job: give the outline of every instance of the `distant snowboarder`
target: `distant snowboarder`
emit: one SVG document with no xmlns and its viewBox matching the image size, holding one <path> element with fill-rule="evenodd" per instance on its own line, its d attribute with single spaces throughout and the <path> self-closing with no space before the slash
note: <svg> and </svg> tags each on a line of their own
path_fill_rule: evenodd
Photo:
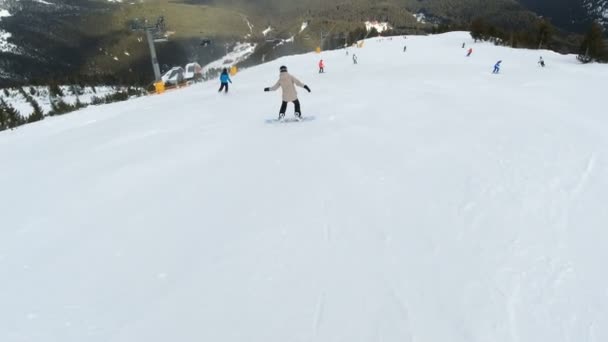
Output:
<svg viewBox="0 0 608 342">
<path fill-rule="evenodd" d="M 502 60 L 499 60 L 494 66 L 493 74 L 498 74 L 500 72 L 500 68 L 501 66 Z"/>
<path fill-rule="evenodd" d="M 358 64 L 358 59 L 355 53 L 352 57 L 353 61 L 354 64 Z"/>
<path fill-rule="evenodd" d="M 324 61 L 321 59 L 319 63 L 319 73 L 324 73 Z"/>
<path fill-rule="evenodd" d="M 404 45 L 403 52 L 406 52 L 407 48 L 408 47 Z"/>
<path fill-rule="evenodd" d="M 229 88 L 228 83 L 232 83 L 232 82 L 229 76 L 227 68 L 224 68 L 221 74 L 220 78 L 221 86 L 218 91 L 219 92 L 223 92 L 221 91 L 225 89 L 225 93 L 227 93 Z"/>
<path fill-rule="evenodd" d="M 469 48 L 466 56 L 469 57 L 470 57 L 473 51 L 473 49 L 471 48 Z"/>
<path fill-rule="evenodd" d="M 462 46 L 463 50 L 465 48 L 465 44 L 463 41 Z"/>
<path fill-rule="evenodd" d="M 279 79 L 274 86 L 265 88 L 264 91 L 267 92 L 272 91 L 276 91 L 280 87 L 282 90 L 282 102 L 279 115 L 279 120 L 283 120 L 287 108 L 288 102 L 293 102 L 295 106 L 295 113 L 296 118 L 301 119 L 301 110 L 300 103 L 298 99 L 297 92 L 295 86 L 301 87 L 305 89 L 310 93 L 311 89 L 300 81 L 295 77 L 288 73 L 286 66 L 280 66 L 280 75 Z"/>
<path fill-rule="evenodd" d="M 542 57 L 543 56 L 541 56 L 538 62 L 539 65 L 544 68 L 545 67 L 545 63 Z"/>
</svg>

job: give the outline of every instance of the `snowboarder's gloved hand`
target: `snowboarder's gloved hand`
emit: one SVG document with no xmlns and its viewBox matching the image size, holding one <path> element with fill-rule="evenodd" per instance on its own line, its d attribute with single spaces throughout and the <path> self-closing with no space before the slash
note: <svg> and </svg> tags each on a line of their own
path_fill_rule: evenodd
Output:
<svg viewBox="0 0 608 342">
<path fill-rule="evenodd" d="M 271 89 L 267 87 L 265 88 L 264 89 L 265 92 L 269 92 L 270 90 Z"/>
<path fill-rule="evenodd" d="M 306 84 L 304 87 L 310 94 L 311 90 Z"/>
</svg>

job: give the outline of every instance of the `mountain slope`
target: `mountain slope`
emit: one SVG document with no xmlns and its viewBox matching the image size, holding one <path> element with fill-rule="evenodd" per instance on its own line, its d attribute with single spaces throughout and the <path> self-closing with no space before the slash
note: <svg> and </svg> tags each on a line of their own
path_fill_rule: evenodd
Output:
<svg viewBox="0 0 608 342">
<path fill-rule="evenodd" d="M 226 50 L 225 43 L 233 44 L 248 33 L 249 29 L 240 13 L 220 8 L 188 5 L 168 1 L 130 4 L 118 4 L 96 1 L 58 0 L 52 6 L 32 0 L 22 0 L 10 6 L 12 16 L 0 22 L 0 27 L 13 35 L 9 41 L 23 50 L 19 54 L 1 53 L 4 69 L 11 69 L 20 78 L 5 80 L 5 84 L 30 80 L 44 83 L 50 81 L 70 83 L 74 79 L 83 79 L 106 83 L 110 82 L 127 83 L 145 83 L 150 81 L 151 73 L 149 51 L 142 31 L 132 29 L 132 23 L 137 19 L 147 19 L 153 23 L 160 16 L 165 16 L 172 36 L 168 43 L 157 44 L 158 55 L 165 71 L 175 65 L 184 65 L 189 61 L 197 61 L 202 64 L 216 59 L 224 55 Z M 208 34 L 213 35 L 215 44 L 206 48 L 200 46 L 201 38 Z M 217 29 L 218 23 L 224 23 L 222 30 Z M 0 78 L 0 87 L 4 84 Z"/>
<path fill-rule="evenodd" d="M 370 20 L 386 21 L 403 34 L 431 32 L 435 23 L 448 23 L 464 27 L 476 16 L 483 16 L 503 28 L 520 30 L 537 26 L 536 17 L 513 0 L 386 0 L 382 1 L 356 0 L 305 1 L 285 0 L 246 1 L 242 0 L 219 1 L 209 0 L 154 0 L 127 2 L 64 0 L 49 1 L 26 0 L 2 0 L 13 15 L 9 19 L 0 21 L 0 29 L 11 34 L 10 42 L 21 49 L 21 53 L 0 53 L 0 68 L 13 71 L 11 78 L 0 78 L 0 86 L 23 83 L 39 82 L 71 83 L 75 79 L 83 79 L 92 83 L 131 83 L 146 84 L 151 82 L 149 55 L 142 31 L 132 31 L 134 21 L 146 19 L 152 22 L 162 15 L 171 36 L 168 43 L 157 45 L 162 70 L 194 61 L 202 65 L 226 55 L 226 46 L 246 42 L 258 44 L 258 52 L 248 64 L 254 64 L 284 55 L 314 50 L 318 46 L 333 48 L 344 44 L 344 38 Z M 415 12 L 431 19 L 430 23 L 421 23 L 414 16 Z M 299 29 L 304 21 L 310 23 L 305 33 L 299 35 Z M 274 28 L 270 36 L 261 35 L 268 26 Z M 212 45 L 201 47 L 200 41 L 208 38 Z M 329 33 L 329 37 L 321 42 L 321 36 Z M 289 44 L 276 43 L 288 40 Z"/>
<path fill-rule="evenodd" d="M 582 32 L 586 31 L 589 27 L 591 22 L 596 20 L 604 25 L 608 30 L 608 1 L 604 0 L 521 0 L 522 3 L 539 14 L 551 18 L 554 24 L 566 29 Z"/>
<path fill-rule="evenodd" d="M 229 95 L 218 95 L 215 82 L 117 104 L 96 107 L 0 133 L 2 226 L 0 237 L 0 341 L 126 342 L 207 341 L 239 342 L 328 341 L 514 341 L 591 342 L 608 340 L 607 274 L 604 270 L 608 192 L 608 121 L 601 104 L 608 68 L 602 64 L 578 65 L 574 57 L 536 50 L 515 50 L 472 42 L 467 32 L 433 36 L 367 40 L 363 49 L 292 56 L 246 70 L 234 76 Z M 304 115 L 314 120 L 287 124 L 266 123 L 276 117 L 281 96 L 261 91 L 277 79 L 280 64 L 311 86 L 313 93 L 300 92 Z M 499 58 L 504 61 L 501 75 L 491 75 L 491 67 Z M 320 76 L 315 69 L 320 57 L 326 61 L 326 73 Z M 475 48 L 473 56 L 465 59 L 462 41 Z M 543 70 L 535 64 L 540 52 L 548 63 Z M 358 66 L 351 63 L 353 52 L 360 58 Z"/>
</svg>

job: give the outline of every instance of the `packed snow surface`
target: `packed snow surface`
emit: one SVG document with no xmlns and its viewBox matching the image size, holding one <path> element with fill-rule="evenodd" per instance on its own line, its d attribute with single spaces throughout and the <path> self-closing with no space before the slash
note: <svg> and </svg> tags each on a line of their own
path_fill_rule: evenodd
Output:
<svg viewBox="0 0 608 342">
<path fill-rule="evenodd" d="M 465 32 L 427 37 L 409 36 L 407 53 L 402 52 L 403 40 L 370 40 L 358 51 L 358 66 L 342 50 L 288 57 L 236 74 L 228 95 L 218 94 L 215 82 L 122 103 L 98 106 L 0 133 L 1 176 L 0 181 L 0 341 L 125 342 L 209 341 L 260 342 L 310 341 L 591 342 L 608 341 L 608 209 L 608 119 L 604 106 L 607 65 L 579 65 L 574 58 L 545 51 L 518 50 L 473 43 Z M 311 94 L 299 91 L 305 116 L 314 119 L 298 123 L 270 123 L 280 106 L 280 94 L 261 91 L 276 81 L 280 64 L 313 88 Z M 315 66 L 321 56 L 326 63 L 326 74 L 318 74 Z M 464 57 L 463 40 L 476 49 L 472 57 Z M 491 75 L 492 65 L 502 58 L 502 74 Z M 536 66 L 540 54 L 548 62 L 545 69 Z"/>
</svg>

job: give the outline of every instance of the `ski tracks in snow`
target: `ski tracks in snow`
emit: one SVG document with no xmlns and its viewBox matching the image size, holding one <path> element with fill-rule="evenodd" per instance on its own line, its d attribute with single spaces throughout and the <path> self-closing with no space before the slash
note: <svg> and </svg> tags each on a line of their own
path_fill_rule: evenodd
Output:
<svg viewBox="0 0 608 342">
<path fill-rule="evenodd" d="M 589 179 L 595 168 L 596 162 L 596 153 L 592 152 L 589 157 L 587 161 L 585 169 L 584 169 L 574 187 L 571 193 L 575 196 L 578 196 L 585 189 Z"/>
<path fill-rule="evenodd" d="M 323 292 L 319 295 L 314 312 L 313 323 L 313 337 L 315 340 L 318 336 L 319 331 L 322 324 L 324 314 L 326 297 L 325 292 Z"/>
<path fill-rule="evenodd" d="M 325 238 L 325 242 L 328 244 L 330 244 L 332 239 L 332 229 L 331 224 L 327 223 L 325 223 L 324 228 Z"/>
<path fill-rule="evenodd" d="M 394 288 L 390 288 L 390 294 L 393 299 L 394 303 L 396 303 L 400 318 L 403 323 L 405 330 L 407 334 L 407 338 L 403 341 L 413 342 L 414 340 L 410 325 L 409 311 L 408 307 L 403 299 L 399 295 Z"/>
</svg>

